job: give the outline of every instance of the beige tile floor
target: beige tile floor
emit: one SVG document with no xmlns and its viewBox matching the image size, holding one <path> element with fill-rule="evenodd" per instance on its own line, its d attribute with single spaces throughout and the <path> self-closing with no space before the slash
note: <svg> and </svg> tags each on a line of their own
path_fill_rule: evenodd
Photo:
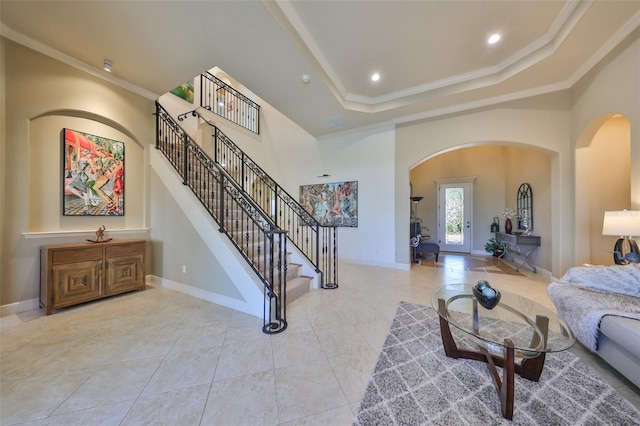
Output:
<svg viewBox="0 0 640 426">
<path fill-rule="evenodd" d="M 34 311 L 1 318 L 1 346 L 0 419 L 2 425 L 129 425 L 152 424 L 181 425 L 350 425 L 352 421 L 399 302 L 429 304 L 431 291 L 440 284 L 470 282 L 485 278 L 498 288 L 521 293 L 553 309 L 545 291 L 548 278 L 527 272 L 522 276 L 508 275 L 496 269 L 469 264 L 464 258 L 445 255 L 436 268 L 432 262 L 412 266 L 410 271 L 346 264 L 340 265 L 340 287 L 335 290 L 317 290 L 292 303 L 288 311 L 289 327 L 283 334 L 269 336 L 262 333 L 259 319 L 166 289 L 153 288 L 67 309 L 50 316 Z M 580 348 L 572 348 L 626 398 L 640 409 L 640 391 L 616 373 Z"/>
</svg>

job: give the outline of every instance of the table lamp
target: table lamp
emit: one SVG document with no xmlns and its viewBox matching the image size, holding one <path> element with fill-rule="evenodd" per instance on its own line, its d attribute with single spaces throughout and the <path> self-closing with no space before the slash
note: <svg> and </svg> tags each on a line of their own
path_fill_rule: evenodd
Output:
<svg viewBox="0 0 640 426">
<path fill-rule="evenodd" d="M 602 235 L 616 236 L 620 237 L 615 244 L 613 254 L 615 264 L 627 264 L 632 259 L 640 255 L 637 243 L 631 237 L 636 236 L 640 236 L 640 210 L 624 210 L 620 211 L 605 211 L 604 217 Z M 629 254 L 634 252 L 635 256 L 629 256 Z"/>
</svg>

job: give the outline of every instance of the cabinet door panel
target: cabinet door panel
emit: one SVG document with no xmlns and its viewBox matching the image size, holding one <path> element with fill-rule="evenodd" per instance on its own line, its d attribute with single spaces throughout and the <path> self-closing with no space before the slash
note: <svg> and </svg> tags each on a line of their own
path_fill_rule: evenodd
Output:
<svg viewBox="0 0 640 426">
<path fill-rule="evenodd" d="M 135 256 L 130 256 L 118 258 L 107 259 L 106 268 L 107 279 L 106 280 L 106 295 L 114 294 L 135 289 L 144 289 L 144 256 L 140 254 Z"/>
<path fill-rule="evenodd" d="M 54 297 L 53 303 L 54 307 L 61 307 L 96 299 L 102 295 L 102 270 L 103 264 L 101 260 L 96 260 L 67 264 L 53 265 L 53 279 Z"/>
</svg>

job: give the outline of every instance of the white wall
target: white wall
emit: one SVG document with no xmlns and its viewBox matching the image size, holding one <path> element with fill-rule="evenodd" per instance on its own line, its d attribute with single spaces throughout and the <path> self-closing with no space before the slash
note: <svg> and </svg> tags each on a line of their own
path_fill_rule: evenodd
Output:
<svg viewBox="0 0 640 426">
<path fill-rule="evenodd" d="M 249 91 L 249 97 L 261 105 L 261 135 L 254 135 L 232 126 L 225 119 L 212 117 L 212 121 L 295 199 L 299 199 L 299 185 L 358 180 L 358 206 L 359 222 L 357 228 L 339 227 L 339 260 L 357 263 L 396 267 L 394 248 L 394 232 L 393 183 L 395 131 L 390 127 L 372 132 L 352 133 L 318 141 L 296 124 Z M 234 88 L 247 92 L 237 83 L 233 82 Z M 177 111 L 174 99 L 169 98 L 172 108 Z M 324 178 L 318 178 L 325 173 L 331 176 Z"/>
<path fill-rule="evenodd" d="M 314 177 L 302 183 L 307 184 L 327 182 L 358 181 L 358 228 L 339 228 L 339 258 L 350 262 L 390 267 L 406 267 L 395 263 L 395 235 L 396 213 L 394 202 L 394 155 L 395 133 L 393 128 L 389 127 L 379 131 L 344 135 L 319 141 L 320 157 L 325 167 L 322 171 L 331 175 L 325 178 Z"/>
</svg>

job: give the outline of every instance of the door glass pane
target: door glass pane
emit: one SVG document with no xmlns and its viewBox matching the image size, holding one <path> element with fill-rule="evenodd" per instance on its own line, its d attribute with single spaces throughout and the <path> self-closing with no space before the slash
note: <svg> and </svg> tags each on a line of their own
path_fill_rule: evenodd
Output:
<svg viewBox="0 0 640 426">
<path fill-rule="evenodd" d="M 445 188 L 445 243 L 449 245 L 460 245 L 464 244 L 463 224 L 464 220 L 464 193 L 463 188 L 457 187 L 453 188 Z"/>
</svg>

